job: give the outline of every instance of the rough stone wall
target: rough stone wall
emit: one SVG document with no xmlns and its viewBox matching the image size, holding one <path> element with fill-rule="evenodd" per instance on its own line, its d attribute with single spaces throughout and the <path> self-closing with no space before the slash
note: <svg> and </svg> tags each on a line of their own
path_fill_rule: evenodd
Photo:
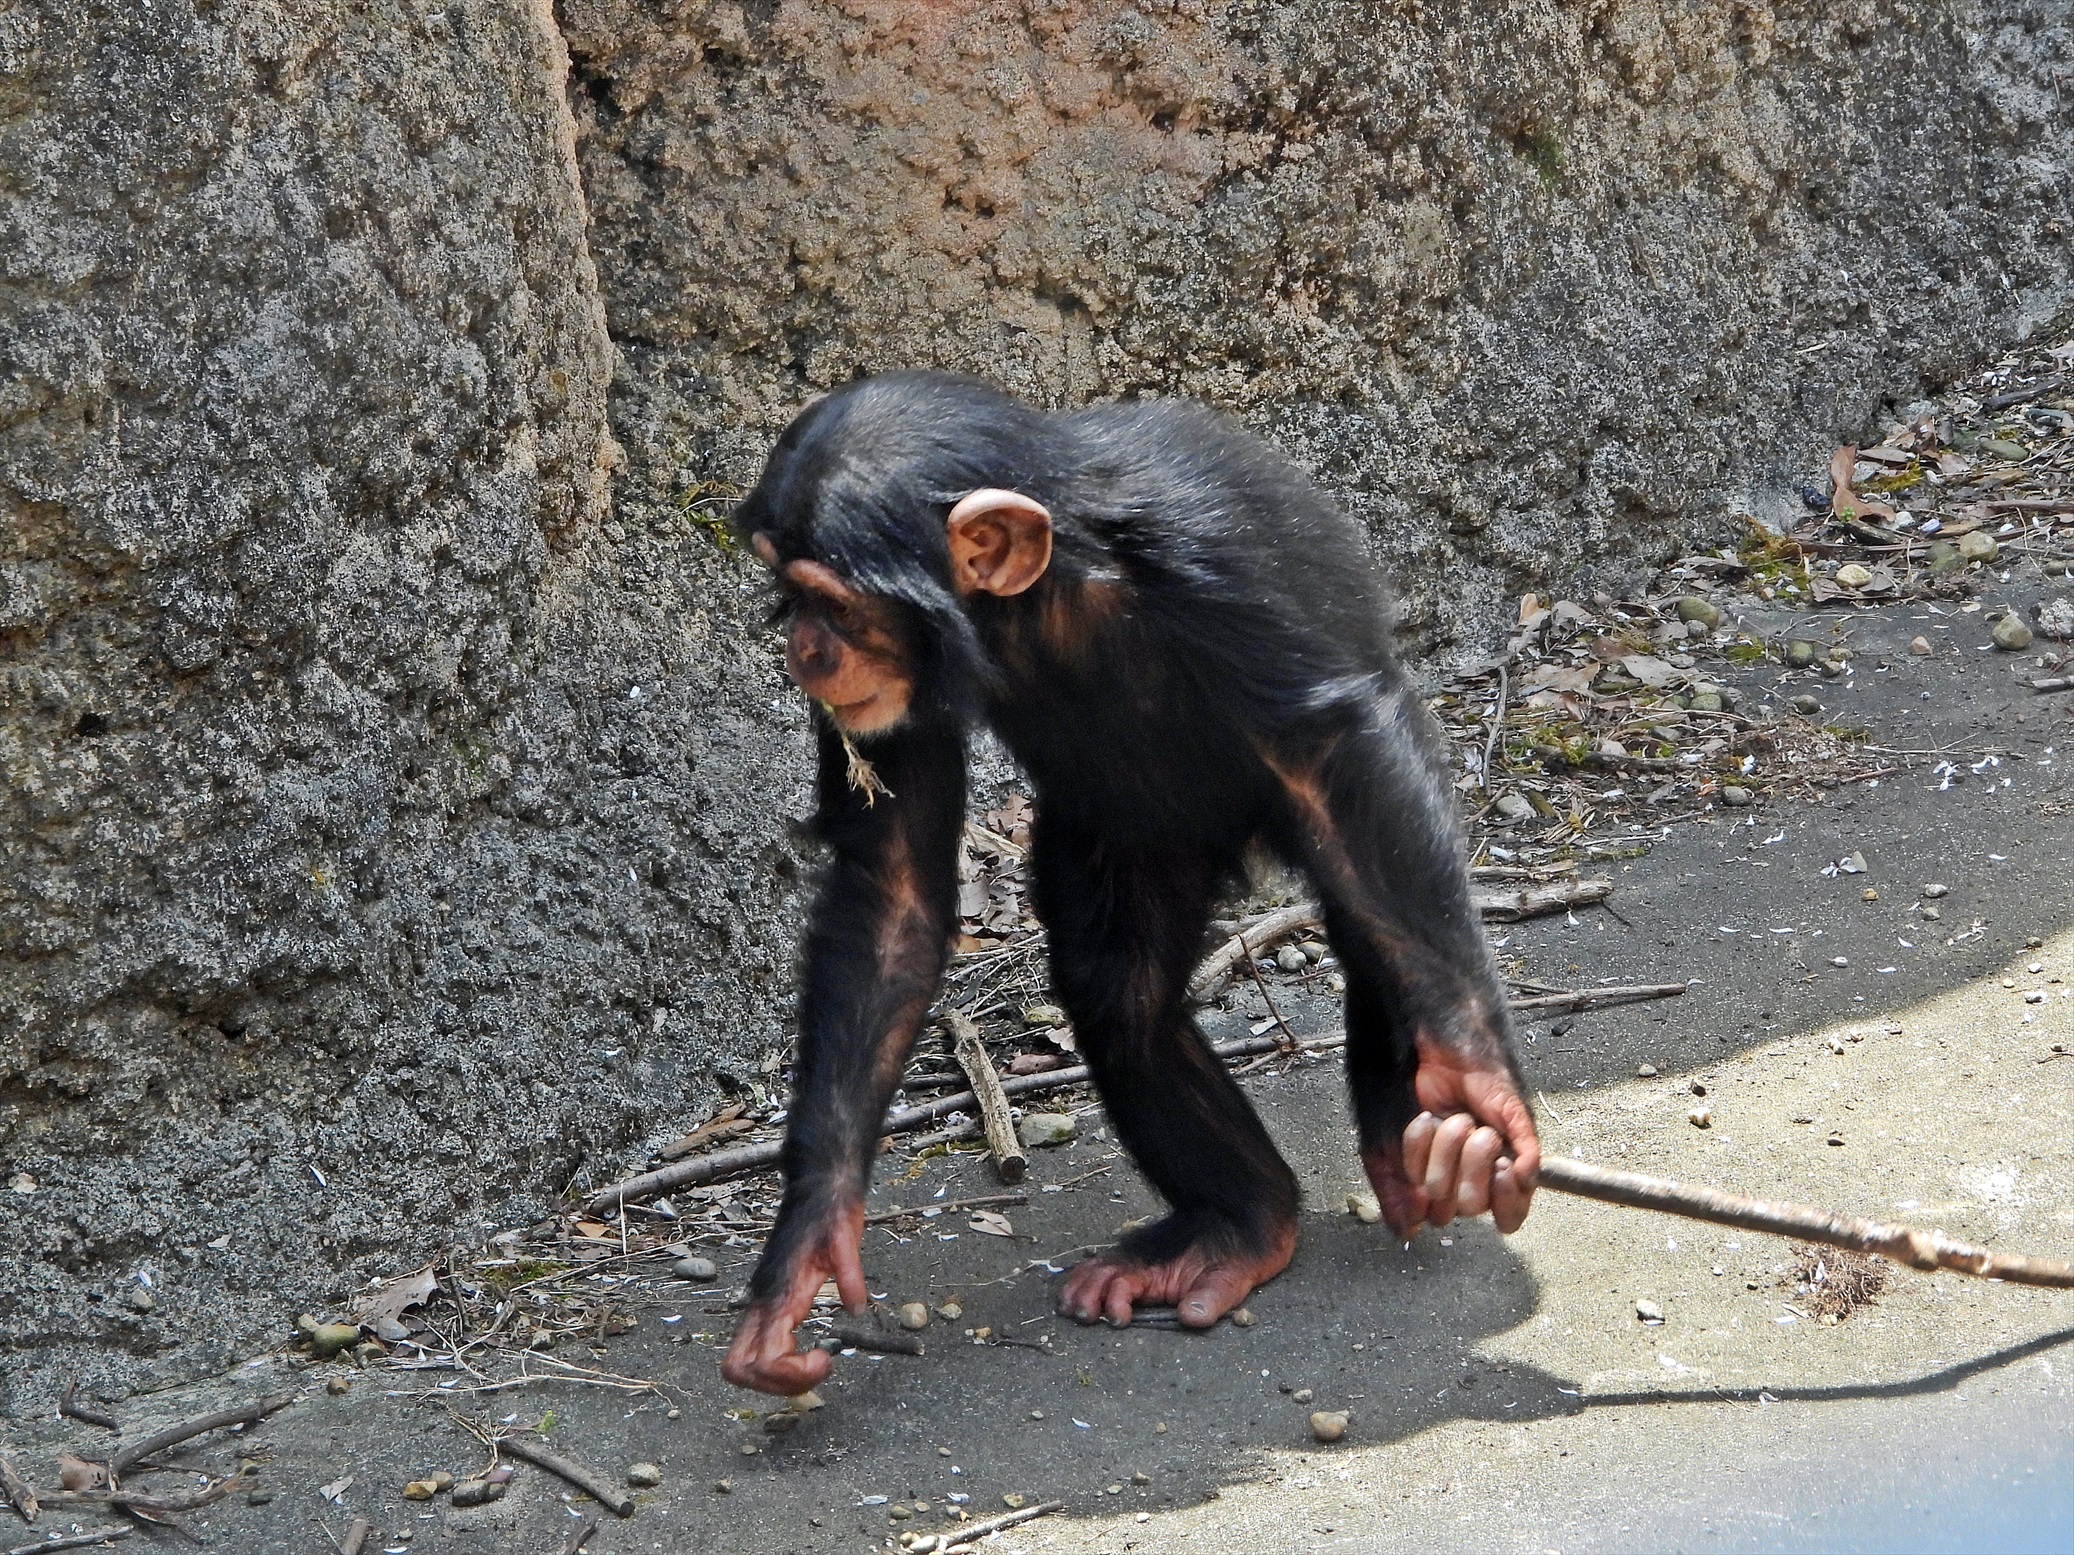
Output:
<svg viewBox="0 0 2074 1555">
<path fill-rule="evenodd" d="M 613 334 L 628 362 L 613 414 L 639 476 L 745 469 L 800 398 L 863 371 L 917 363 L 981 372 L 1048 404 L 1147 393 L 1195 395 L 1234 409 L 1305 459 L 1369 521 L 1423 641 L 1457 638 L 1521 583 L 1643 556 L 1728 526 L 1731 509 L 1775 515 L 1831 436 L 2069 301 L 2070 16 L 2064 5 L 1863 0 L 1615 0 L 1227 5 L 1201 0 L 782 0 L 774 6 L 563 0 L 588 193 Z"/>
<path fill-rule="evenodd" d="M 1470 644 L 1505 592 L 1579 567 L 1617 569 L 1780 503 L 1830 437 L 2066 304 L 2070 40 L 2064 6 L 1802 2 L 1439 6 L 1052 3 L 724 5 L 548 0 L 157 0 L 148 8 L 0 0 L 0 1354 L 0 1409 L 74 1365 L 111 1383 L 211 1365 L 354 1282 L 612 1171 L 727 1068 L 750 1080 L 784 1029 L 800 860 L 782 821 L 804 807 L 802 720 L 762 639 L 758 580 L 716 537 L 718 506 L 804 395 L 869 368 L 923 363 L 982 371 L 1044 402 L 1183 392 L 1231 405 L 1313 465 L 1370 523 L 1423 642 Z"/>
</svg>

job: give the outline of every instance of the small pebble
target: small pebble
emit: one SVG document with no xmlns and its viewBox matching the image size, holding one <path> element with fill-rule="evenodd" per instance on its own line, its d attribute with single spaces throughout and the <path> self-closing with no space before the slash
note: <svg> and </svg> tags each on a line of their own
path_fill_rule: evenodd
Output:
<svg viewBox="0 0 2074 1555">
<path fill-rule="evenodd" d="M 1310 963 L 1301 950 L 1293 945 L 1285 945 L 1276 954 L 1275 960 L 1278 968 L 1285 973 L 1296 973 L 1305 970 Z"/>
<path fill-rule="evenodd" d="M 1792 697 L 1790 704 L 1795 711 L 1805 716 L 1813 716 L 1822 712 L 1822 705 L 1818 698 L 1810 694 L 1804 693 Z"/>
<path fill-rule="evenodd" d="M 928 1326 L 931 1314 L 927 1305 L 920 1301 L 911 1301 L 901 1305 L 898 1310 L 898 1316 L 902 1327 L 911 1331 L 920 1331 Z"/>
<path fill-rule="evenodd" d="M 1001 1497 L 1002 1504 L 1010 1510 L 1020 1510 L 1028 1504 L 1027 1498 L 1019 1493 L 1004 1493 Z"/>
<path fill-rule="evenodd" d="M 1346 981 L 1344 975 L 1336 971 L 1327 975 L 1327 986 L 1329 991 L 1334 994 L 1344 994 L 1346 990 Z"/>
<path fill-rule="evenodd" d="M 1694 1126 L 1701 1129 L 1707 1129 L 1711 1127 L 1712 1119 L 1712 1112 L 1710 1107 L 1703 1105 L 1692 1108 L 1688 1113 L 1689 1122 Z"/>
<path fill-rule="evenodd" d="M 1879 896 L 1877 889 L 1868 887 L 1861 891 L 1861 900 L 1868 902 L 1878 902 Z"/>
<path fill-rule="evenodd" d="M 1257 1320 L 1254 1314 L 1247 1308 L 1242 1306 L 1234 1310 L 1230 1315 L 1230 1320 L 1234 1326 L 1241 1328 L 1251 1328 Z"/>
<path fill-rule="evenodd" d="M 676 1420 L 681 1419 L 682 1415 L 681 1407 L 672 1406 L 665 1411 L 665 1418 L 669 1420 Z"/>
<path fill-rule="evenodd" d="M 1365 1224 L 1375 1224 L 1381 1220 L 1381 1211 L 1379 1201 L 1373 1193 L 1353 1193 L 1346 1196 L 1346 1207 L 1349 1213 Z"/>
<path fill-rule="evenodd" d="M 962 1304 L 955 1300 L 947 1300 L 939 1305 L 936 1309 L 936 1315 L 946 1321 L 955 1321 L 963 1317 Z"/>
<path fill-rule="evenodd" d="M 326 1382 L 326 1392 L 333 1396 L 341 1396 L 347 1393 L 351 1387 L 350 1379 L 342 1375 L 335 1375 L 328 1378 Z"/>
<path fill-rule="evenodd" d="M 712 1487 L 713 1491 L 718 1494 L 730 1494 L 734 1488 L 732 1479 L 722 1478 L 714 1481 Z"/>
<path fill-rule="evenodd" d="M 1034 1409 L 1029 1412 L 1029 1419 L 1033 1421 L 1041 1421 L 1045 1419 L 1045 1413 L 1040 1409 Z"/>
<path fill-rule="evenodd" d="M 1751 790 L 1735 785 L 1724 785 L 1720 792 L 1721 801 L 1725 806 L 1737 808 L 1748 807 L 1753 803 L 1754 796 Z"/>
<path fill-rule="evenodd" d="M 1654 1064 L 1644 1063 L 1639 1065 L 1636 1071 L 1638 1077 L 1647 1078 L 1655 1078 L 1660 1072 Z"/>
<path fill-rule="evenodd" d="M 696 1283 L 710 1283 L 717 1278 L 717 1267 L 714 1262 L 706 1258 L 694 1255 L 677 1259 L 672 1265 L 672 1273 L 678 1277 Z"/>
<path fill-rule="evenodd" d="M 458 1483 L 453 1487 L 451 1502 L 454 1507 L 463 1508 L 484 1505 L 502 1498 L 506 1492 L 506 1484 L 502 1482 L 482 1480 L 471 1480 Z"/>
<path fill-rule="evenodd" d="M 1786 643 L 1784 654 L 1785 662 L 1792 668 L 1804 668 L 1813 663 L 1817 655 L 1817 647 L 1812 641 L 1796 639 Z"/>
<path fill-rule="evenodd" d="M 1061 1007 L 1049 1004 L 1040 1004 L 1026 1008 L 1021 1014 L 1026 1025 L 1054 1028 L 1065 1027 L 1069 1022 L 1067 1015 Z"/>
<path fill-rule="evenodd" d="M 1689 1083 L 1689 1092 L 1695 1096 L 1705 1096 L 1707 1092 L 1707 1087 L 1702 1081 L 1694 1080 Z"/>
<path fill-rule="evenodd" d="M 1829 963 L 1834 967 L 1842 968 L 1850 966 L 1849 958 L 1845 956 L 1836 956 L 1831 958 Z"/>
<path fill-rule="evenodd" d="M 1947 885 L 1939 883 L 1924 884 L 1921 890 L 1921 894 L 1924 898 L 1933 900 L 1946 896 L 1950 890 Z"/>
<path fill-rule="evenodd" d="M 1941 909 L 1934 905 L 1928 905 L 1920 907 L 1920 916 L 1928 921 L 1941 921 Z"/>
<path fill-rule="evenodd" d="M 896 1503 L 888 1507 L 887 1514 L 890 1519 L 902 1521 L 907 1520 L 913 1515 L 909 1507 L 904 1504 Z"/>
<path fill-rule="evenodd" d="M 1869 569 L 1859 563 L 1852 562 L 1839 566 L 1833 578 L 1839 587 L 1855 590 L 1861 589 L 1873 581 L 1873 575 Z"/>
<path fill-rule="evenodd" d="M 1908 652 L 1914 656 L 1930 656 L 1933 652 L 1933 647 L 1927 638 L 1919 635 L 1908 644 Z"/>
<path fill-rule="evenodd" d="M 1999 552 L 1999 546 L 1993 537 L 1980 530 L 1975 530 L 1961 537 L 1957 543 L 1958 554 L 1964 561 L 1986 563 L 1994 561 Z"/>
<path fill-rule="evenodd" d="M 1132 1484 L 1139 1486 L 1149 1485 L 1152 1481 L 1150 1475 L 1142 1471 L 1135 1471 L 1130 1478 Z"/>
<path fill-rule="evenodd" d="M 663 1476 L 660 1467 L 652 1462 L 643 1461 L 630 1465 L 625 1472 L 626 1483 L 632 1488 L 651 1488 L 661 1485 Z"/>
<path fill-rule="evenodd" d="M 1155 1434 L 1163 1435 L 1168 1433 L 1168 1425 L 1164 1420 L 1156 1423 L 1153 1429 Z"/>
<path fill-rule="evenodd" d="M 1104 1493 L 1110 1495 L 1121 1495 L 1124 1486 L 1119 1482 L 1113 1482 L 1104 1488 Z"/>
<path fill-rule="evenodd" d="M 795 1412 L 789 1409 L 772 1412 L 763 1419 L 762 1426 L 765 1432 L 773 1435 L 784 1434 L 794 1429 L 799 1423 L 801 1417 Z"/>
<path fill-rule="evenodd" d="M 1516 792 L 1508 792 L 1500 797 L 1495 805 L 1498 815 L 1507 822 L 1522 823 L 1533 820 L 1538 813 L 1532 803 L 1523 795 Z"/>
<path fill-rule="evenodd" d="M 402 1494 L 406 1500 L 423 1502 L 431 1500 L 439 1493 L 440 1487 L 436 1481 L 431 1479 L 421 1479 L 408 1482 L 402 1487 Z"/>
<path fill-rule="evenodd" d="M 1678 618 L 1686 623 L 1697 624 L 1709 631 L 1717 629 L 1722 621 L 1721 610 L 1711 602 L 1699 596 L 1686 596 L 1677 602 L 1675 609 Z"/>
<path fill-rule="evenodd" d="M 255 1486 L 247 1492 L 246 1499 L 249 1505 L 259 1506 L 269 1504 L 274 1497 L 274 1492 L 271 1488 L 264 1486 Z"/>
<path fill-rule="evenodd" d="M 1346 1411 L 1314 1411 L 1309 1418 L 1309 1424 L 1315 1439 L 1322 1443 L 1336 1442 L 1344 1436 L 1350 1422 L 1350 1413 Z"/>
<path fill-rule="evenodd" d="M 1635 1314 L 1638 1320 L 1645 1324 L 1656 1325 L 1663 1323 L 1664 1317 L 1660 1306 L 1652 1300 L 1638 1299 L 1635 1304 Z"/>
<path fill-rule="evenodd" d="M 384 1342 L 391 1345 L 408 1340 L 410 1331 L 404 1324 L 394 1317 L 384 1315 L 376 1320 L 373 1326 L 376 1336 Z"/>
<path fill-rule="evenodd" d="M 1316 941 L 1305 941 L 1298 947 L 1309 963 L 1316 964 L 1322 962 L 1327 953 L 1327 948 L 1323 943 Z"/>
<path fill-rule="evenodd" d="M 1300 1404 L 1310 1404 L 1314 1398 L 1314 1390 L 1306 1387 L 1295 1390 L 1292 1396 L 1293 1400 Z"/>
<path fill-rule="evenodd" d="M 794 1412 L 802 1414 L 825 1408 L 825 1402 L 818 1393 L 810 1390 L 791 1397 L 788 1401 L 789 1406 Z"/>
</svg>

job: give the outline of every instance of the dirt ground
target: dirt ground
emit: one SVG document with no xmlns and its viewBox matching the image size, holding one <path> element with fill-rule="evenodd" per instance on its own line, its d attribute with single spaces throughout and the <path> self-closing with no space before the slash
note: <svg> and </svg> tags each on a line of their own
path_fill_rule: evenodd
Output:
<svg viewBox="0 0 2074 1555">
<path fill-rule="evenodd" d="M 780 1435 L 716 1371 L 751 1248 L 726 1257 L 710 1290 L 667 1281 L 645 1292 L 631 1330 L 561 1358 L 657 1388 L 547 1379 L 484 1393 L 469 1375 L 314 1363 L 282 1347 L 211 1383 L 117 1403 L 127 1441 L 174 1419 L 288 1386 L 300 1402 L 243 1433 L 216 1433 L 168 1460 L 220 1472 L 252 1459 L 258 1486 L 182 1519 L 225 1555 L 324 1552 L 358 1515 L 374 1524 L 367 1550 L 557 1554 L 593 1516 L 590 1553 L 871 1551 L 1002 1511 L 1004 1495 L 1066 1504 L 987 1546 L 1005 1552 L 1454 1548 L 1487 1550 L 2066 1549 L 2074 1539 L 2074 1295 L 1895 1270 L 1874 1300 L 1828 1326 L 1784 1242 L 1544 1193 L 1522 1233 L 1502 1240 L 1483 1222 L 1402 1246 L 1344 1210 L 1360 1177 L 1330 1056 L 1246 1081 L 1304 1182 L 1308 1213 L 1295 1266 L 1250 1302 L 1255 1324 L 1210 1332 L 1082 1329 L 1050 1317 L 1048 1273 L 1156 1205 L 1090 1115 L 1072 1145 L 1036 1153 L 1010 1239 L 975 1233 L 964 1214 L 868 1232 L 866 1268 L 889 1302 L 959 1300 L 964 1316 L 929 1327 L 923 1357 L 842 1358 L 820 1408 Z M 1817 686 L 1833 716 L 1870 726 L 1877 748 L 1949 753 L 1963 779 L 1911 757 L 1890 777 L 1678 823 L 1647 855 L 1615 866 L 1612 906 L 1496 930 L 1509 971 L 1561 986 L 1693 980 L 1686 997 L 1528 1025 L 1522 1053 L 1548 1148 L 1598 1162 L 1943 1229 L 2005 1249 L 2074 1255 L 2074 1055 L 2074 945 L 2074 728 L 2067 694 L 2035 694 L 2011 674 L 1980 616 L 1904 602 L 1856 613 L 1853 673 Z M 403 1499 L 410 1479 L 480 1470 L 488 1454 L 455 1418 L 532 1425 L 551 1410 L 554 1449 L 620 1477 L 636 1461 L 662 1471 L 625 1521 L 522 1463 L 502 1499 L 472 1510 Z M 981 1157 L 891 1157 L 872 1208 L 1002 1192 Z M 44 1484 L 57 1449 L 106 1455 L 108 1432 L 51 1414 L 10 1423 L 0 1445 Z M 1337 1010 L 1323 997 L 1283 1011 L 1305 1035 L 1334 1030 Z M 1344 1439 L 1320 1446 L 1306 1423 L 1313 1408 L 1351 1412 Z M 1770 696 L 1797 690 L 1772 663 L 1745 670 L 1741 689 Z M 1205 1024 L 1230 1036 L 1263 1013 L 1253 993 Z M 1770 634 L 1839 617 L 1783 612 L 1751 622 Z M 117 1521 L 48 1509 L 36 1534 Z M 2018 603 L 2066 591 L 2065 579 L 2034 578 Z M 1916 634 L 1936 633 L 1937 653 L 1909 655 Z M 1824 872 L 1856 852 L 1864 873 Z M 184 1542 L 144 1532 L 127 1547 Z"/>
</svg>

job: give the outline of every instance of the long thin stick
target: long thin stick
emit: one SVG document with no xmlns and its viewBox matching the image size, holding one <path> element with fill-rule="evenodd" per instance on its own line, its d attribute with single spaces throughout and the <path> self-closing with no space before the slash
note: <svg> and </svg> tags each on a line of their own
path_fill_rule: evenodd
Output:
<svg viewBox="0 0 2074 1555">
<path fill-rule="evenodd" d="M 1000 1530 L 1064 1509 L 1066 1503 L 1061 1501 L 1043 1503 L 972 1524 L 940 1536 L 936 1549 L 945 1555 Z"/>
<path fill-rule="evenodd" d="M 509 1435 L 498 1439 L 496 1444 L 499 1451 L 517 1457 L 561 1478 L 590 1495 L 601 1504 L 622 1518 L 631 1517 L 637 1502 L 632 1494 L 613 1485 L 592 1469 L 560 1457 L 528 1439 Z"/>
<path fill-rule="evenodd" d="M 981 1113 L 985 1135 L 998 1175 L 1005 1184 L 1019 1183 L 1027 1173 L 1028 1159 L 1018 1138 L 1001 1079 L 987 1054 L 977 1027 L 963 1011 L 947 1011 L 942 1022 L 955 1038 L 954 1055 L 967 1076 Z"/>
<path fill-rule="evenodd" d="M 2054 1288 L 2074 1288 L 2074 1262 L 2003 1253 L 1952 1239 L 1943 1233 L 1838 1214 L 1806 1206 L 1768 1202 L 1741 1195 L 1595 1166 L 1574 1159 L 1550 1156 L 1542 1160 L 1538 1180 L 1543 1187 L 1598 1200 L 1870 1253 L 1922 1270 L 1946 1269 L 1976 1277 Z"/>
<path fill-rule="evenodd" d="M 340 1555 L 361 1555 L 373 1530 L 371 1521 L 365 1517 L 356 1517 L 349 1527 L 345 1538 L 340 1545 Z"/>
<path fill-rule="evenodd" d="M 215 1429 L 257 1422 L 296 1401 L 297 1393 L 286 1392 L 175 1423 L 132 1445 L 122 1447 L 107 1460 L 111 1475 L 118 1478 L 139 1463 L 167 1448 Z"/>
<path fill-rule="evenodd" d="M 34 1524 L 40 1509 L 38 1496 L 32 1485 L 22 1476 L 14 1463 L 4 1452 L 0 1452 L 0 1489 L 26 1523 Z"/>
<path fill-rule="evenodd" d="M 3 1555 L 52 1555 L 56 1552 L 106 1544 L 129 1538 L 133 1530 L 128 1527 L 114 1527 L 103 1530 L 57 1536 L 29 1544 L 11 1547 Z"/>
</svg>

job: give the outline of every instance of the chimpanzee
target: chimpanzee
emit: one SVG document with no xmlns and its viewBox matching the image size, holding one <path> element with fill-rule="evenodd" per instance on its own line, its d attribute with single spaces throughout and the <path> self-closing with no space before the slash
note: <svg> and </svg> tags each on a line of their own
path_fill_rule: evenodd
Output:
<svg viewBox="0 0 2074 1555">
<path fill-rule="evenodd" d="M 1474 910 L 1435 731 L 1388 645 L 1384 589 L 1357 530 L 1289 460 L 1206 407 L 1159 398 L 1046 414 L 969 377 L 902 371 L 851 383 L 812 402 L 782 434 L 736 524 L 777 578 L 790 674 L 818 706 L 818 830 L 833 854 L 808 931 L 783 1201 L 723 1371 L 731 1382 L 789 1396 L 816 1384 L 831 1366 L 824 1351 L 795 1352 L 794 1331 L 829 1276 L 852 1312 L 867 1299 L 860 1255 L 864 1195 L 884 1113 L 942 973 L 955 923 L 955 865 L 965 806 L 966 729 L 983 718 L 1024 766 L 1035 788 L 1034 902 L 1050 936 L 1052 977 L 1119 1138 L 1172 1210 L 1068 1273 L 1058 1307 L 1077 1320 L 1128 1323 L 1134 1304 L 1173 1304 L 1183 1325 L 1209 1326 L 1288 1264 L 1297 1237 L 1298 1183 L 1192 1019 L 1185 992 L 1215 902 L 1257 840 L 1309 872 L 1346 978 L 1347 1066 L 1365 1170 L 1399 1234 L 1490 1210 L 1506 1232 L 1526 1217 L 1541 1153 L 1509 1040 L 1508 1008 Z"/>
</svg>

